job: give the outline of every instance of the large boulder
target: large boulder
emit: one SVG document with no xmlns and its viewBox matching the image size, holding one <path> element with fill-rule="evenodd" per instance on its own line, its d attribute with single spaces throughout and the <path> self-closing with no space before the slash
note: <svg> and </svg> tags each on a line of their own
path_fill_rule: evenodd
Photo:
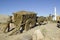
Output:
<svg viewBox="0 0 60 40">
<path fill-rule="evenodd" d="M 33 34 L 33 40 L 43 40 L 44 38 L 43 34 L 41 33 L 40 29 L 36 30 L 35 30 Z"/>
</svg>

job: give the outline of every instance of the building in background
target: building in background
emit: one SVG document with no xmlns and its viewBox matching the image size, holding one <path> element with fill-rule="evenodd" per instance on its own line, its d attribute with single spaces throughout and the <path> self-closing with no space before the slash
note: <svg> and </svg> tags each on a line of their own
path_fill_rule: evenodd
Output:
<svg viewBox="0 0 60 40">
<path fill-rule="evenodd" d="M 56 18 L 57 20 L 55 21 L 60 21 L 60 16 L 57 16 Z"/>
<path fill-rule="evenodd" d="M 59 21 L 60 19 L 60 15 L 57 15 L 56 11 L 56 7 L 54 7 L 54 12 L 53 21 Z"/>
</svg>

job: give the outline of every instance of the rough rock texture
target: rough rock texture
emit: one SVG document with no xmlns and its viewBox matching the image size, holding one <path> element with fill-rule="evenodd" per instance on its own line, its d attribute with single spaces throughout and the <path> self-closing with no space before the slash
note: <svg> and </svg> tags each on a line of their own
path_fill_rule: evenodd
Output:
<svg viewBox="0 0 60 40">
<path fill-rule="evenodd" d="M 41 33 L 40 29 L 36 30 L 35 30 L 33 34 L 33 40 L 43 40 L 44 38 L 43 34 Z"/>
</svg>

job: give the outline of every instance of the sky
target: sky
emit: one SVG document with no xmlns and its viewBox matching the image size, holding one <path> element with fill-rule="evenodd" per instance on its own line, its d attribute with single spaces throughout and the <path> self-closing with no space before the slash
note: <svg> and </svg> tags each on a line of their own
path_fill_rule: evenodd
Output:
<svg viewBox="0 0 60 40">
<path fill-rule="evenodd" d="M 48 16 L 50 14 L 54 14 L 54 7 L 56 7 L 57 13 L 57 15 L 60 15 L 60 0 L 0 0 L 0 14 L 8 15 L 12 15 L 12 13 L 20 11 L 24 11 L 23 10 L 25 11 L 29 11 L 37 13 L 38 16 Z"/>
</svg>

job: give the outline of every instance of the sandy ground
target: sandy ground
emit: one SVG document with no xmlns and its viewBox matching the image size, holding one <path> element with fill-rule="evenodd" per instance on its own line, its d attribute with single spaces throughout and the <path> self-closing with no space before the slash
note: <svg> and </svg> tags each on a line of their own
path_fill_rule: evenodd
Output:
<svg viewBox="0 0 60 40">
<path fill-rule="evenodd" d="M 47 36 L 52 40 L 60 40 L 60 28 L 55 27 L 58 25 L 56 23 L 52 23 L 50 24 L 45 25 L 46 31 L 47 29 Z"/>
<path fill-rule="evenodd" d="M 30 39 L 33 34 L 34 30 L 40 29 L 44 36 L 45 37 L 44 40 L 60 40 L 60 28 L 58 28 L 56 27 L 56 23 L 48 23 L 48 24 L 35 27 L 36 28 L 33 28 L 30 30 L 21 34 L 20 34 L 9 36 L 6 34 L 0 34 L 0 40 L 24 40 L 28 38 Z"/>
</svg>

